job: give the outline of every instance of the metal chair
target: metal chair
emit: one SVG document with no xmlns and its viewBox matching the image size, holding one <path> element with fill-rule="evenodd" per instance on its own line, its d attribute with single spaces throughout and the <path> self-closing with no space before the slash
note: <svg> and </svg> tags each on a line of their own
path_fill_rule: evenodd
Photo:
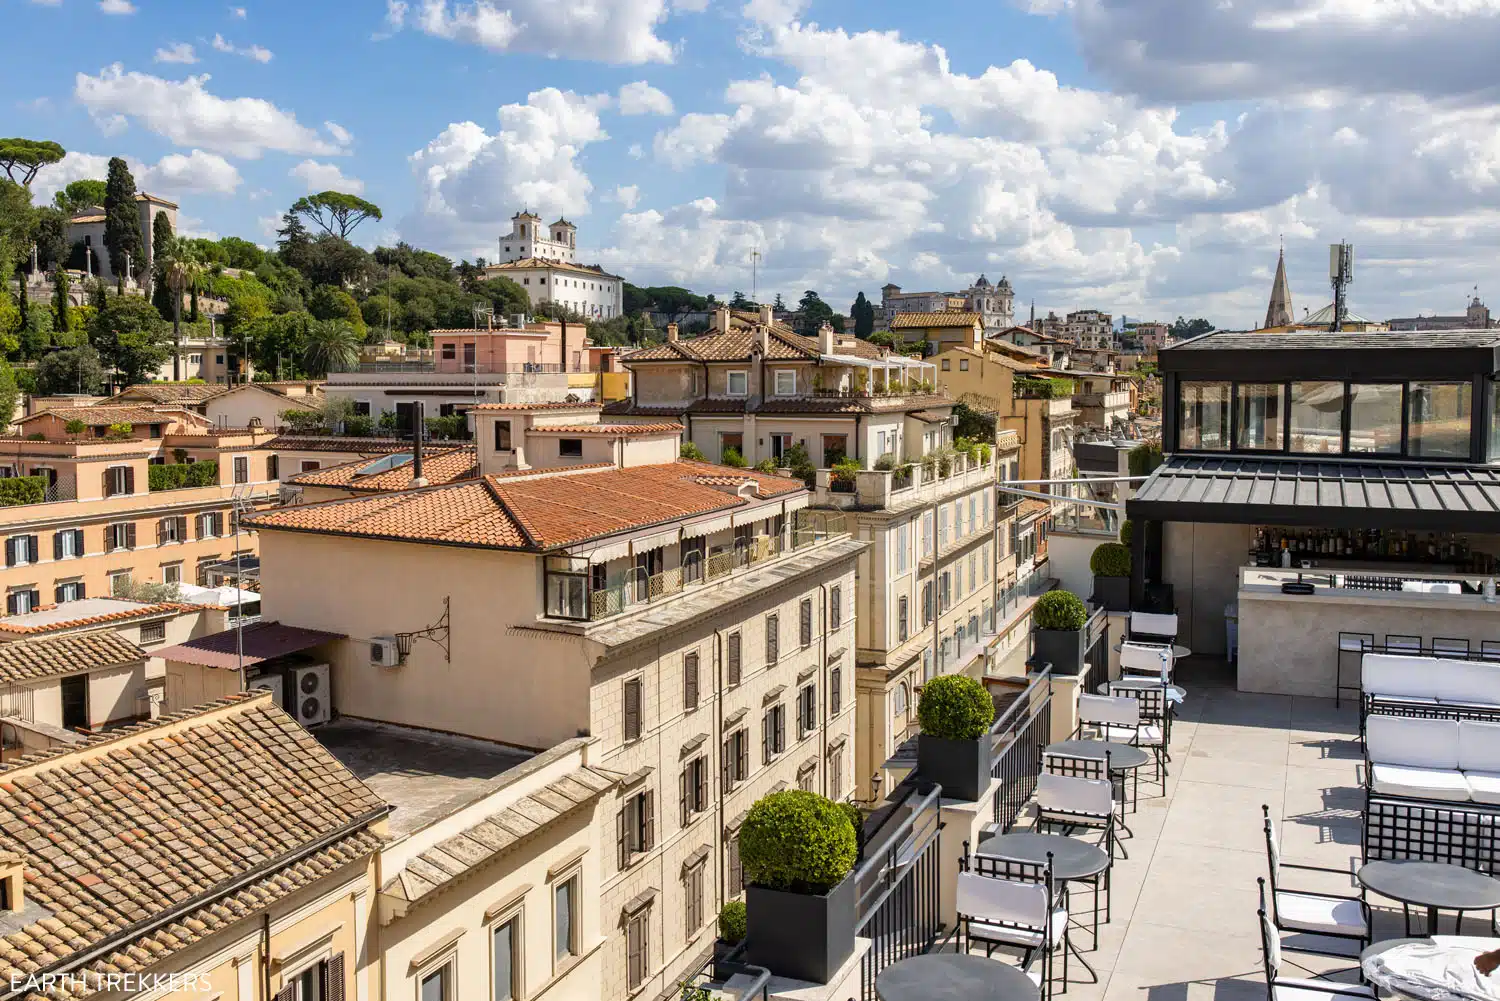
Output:
<svg viewBox="0 0 1500 1001">
<path fill-rule="evenodd" d="M 1174 613 L 1157 613 L 1138 611 L 1131 611 L 1127 620 L 1127 639 L 1170 644 L 1175 642 L 1179 627 L 1178 616 Z"/>
<path fill-rule="evenodd" d="M 1480 652 L 1480 659 L 1487 660 L 1500 661 L 1500 641 L 1494 640 L 1485 640 L 1481 641 Z"/>
<path fill-rule="evenodd" d="M 997 946 L 1021 950 L 1021 967 L 1028 970 L 1035 959 L 1041 960 L 1040 985 L 1044 1000 L 1052 997 L 1053 954 L 1060 945 L 1063 949 L 1063 991 L 1068 985 L 1068 916 L 1065 899 L 1058 898 L 1049 857 L 1040 878 L 1025 881 L 999 878 L 968 871 L 966 858 L 957 875 L 955 910 L 962 930 L 965 954 L 976 941 L 985 944 L 985 956 L 990 957 Z"/>
<path fill-rule="evenodd" d="M 1348 876 L 1345 870 L 1291 863 L 1282 861 L 1268 806 L 1263 805 L 1263 820 L 1267 851 L 1273 921 L 1278 932 L 1292 932 L 1324 938 L 1350 940 L 1359 944 L 1357 950 L 1372 942 L 1370 909 L 1362 897 L 1300 891 L 1284 889 L 1280 884 L 1280 871 L 1284 869 Z M 1309 947 L 1299 947 L 1296 951 L 1335 956 L 1347 956 L 1347 952 L 1335 952 Z"/>
<path fill-rule="evenodd" d="M 1063 834 L 1068 835 L 1081 828 L 1100 831 L 1101 845 L 1113 860 L 1117 847 L 1121 858 L 1128 858 L 1128 853 L 1118 841 L 1116 834 L 1117 817 L 1115 808 L 1116 798 L 1113 782 L 1107 777 L 1108 757 L 1101 759 L 1071 759 L 1076 762 L 1089 762 L 1101 770 L 1100 777 L 1085 777 L 1081 774 L 1063 774 L 1056 771 L 1043 771 L 1038 776 L 1034 795 L 1036 827 L 1040 830 L 1061 828 Z M 1050 763 L 1056 766 L 1067 766 L 1056 756 L 1044 756 L 1044 765 Z"/>
<path fill-rule="evenodd" d="M 1420 636 L 1400 634 L 1386 634 L 1384 647 L 1386 653 L 1420 653 L 1422 649 L 1422 642 Z"/>
<path fill-rule="evenodd" d="M 1357 694 L 1362 693 L 1361 685 L 1349 685 L 1344 683 L 1343 663 L 1347 653 L 1355 653 L 1361 655 L 1375 646 L 1375 637 L 1373 633 L 1341 631 L 1338 634 L 1338 645 L 1336 657 L 1336 675 L 1335 698 L 1336 709 L 1341 705 L 1341 696 L 1344 691 L 1351 691 Z"/>
<path fill-rule="evenodd" d="M 1372 988 L 1359 985 L 1349 985 L 1323 979 L 1284 978 L 1280 976 L 1281 960 L 1281 945 L 1278 933 L 1266 911 L 1265 880 L 1260 878 L 1261 905 L 1258 911 L 1262 942 L 1263 963 L 1266 980 L 1268 1001 L 1336 1001 L 1343 998 L 1354 998 L 1374 1001 L 1378 996 Z"/>
<path fill-rule="evenodd" d="M 1138 736 L 1133 744 L 1150 750 L 1155 758 L 1157 777 L 1165 797 L 1165 780 L 1168 775 L 1168 764 L 1171 760 L 1170 751 L 1170 737 L 1172 713 L 1167 691 L 1167 686 L 1164 682 L 1161 686 L 1131 686 L 1110 689 L 1112 693 L 1118 692 L 1119 697 L 1134 700 L 1138 706 L 1139 725 Z"/>
<path fill-rule="evenodd" d="M 1123 675 L 1141 675 L 1160 678 L 1164 681 L 1170 682 L 1174 665 L 1173 647 L 1169 644 L 1151 643 L 1134 640 L 1127 640 L 1121 643 L 1120 654 L 1120 664 Z"/>
<path fill-rule="evenodd" d="M 1431 652 L 1436 656 L 1454 655 L 1465 658 L 1469 656 L 1471 651 L 1470 640 L 1463 638 L 1433 637 L 1431 644 Z"/>
</svg>

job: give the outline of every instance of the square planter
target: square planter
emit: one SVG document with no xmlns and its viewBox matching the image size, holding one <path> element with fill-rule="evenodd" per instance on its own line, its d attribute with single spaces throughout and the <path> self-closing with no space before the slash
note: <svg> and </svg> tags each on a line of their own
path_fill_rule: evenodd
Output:
<svg viewBox="0 0 1500 1001">
<path fill-rule="evenodd" d="M 821 984 L 827 984 L 853 953 L 855 937 L 855 881 L 852 874 L 823 895 L 800 894 L 751 885 L 746 887 L 747 935 L 746 962 L 767 968 L 779 976 Z"/>
<path fill-rule="evenodd" d="M 953 740 L 918 734 L 918 774 L 921 781 L 941 784 L 943 797 L 956 800 L 977 801 L 989 787 L 992 767 L 990 743 L 988 738 L 976 740 Z"/>
<path fill-rule="evenodd" d="M 742 972 L 741 967 L 745 960 L 745 950 L 739 948 L 740 943 L 729 943 L 717 938 L 714 944 L 713 961 L 713 979 L 725 982 L 737 973 Z M 738 949 L 739 953 L 732 961 L 727 958 Z"/>
<path fill-rule="evenodd" d="M 1036 662 L 1051 662 L 1054 675 L 1061 676 L 1078 675 L 1084 662 L 1084 630 L 1043 630 L 1037 629 L 1032 632 L 1033 644 L 1032 660 Z"/>
<path fill-rule="evenodd" d="M 1110 612 L 1129 612 L 1131 581 L 1129 577 L 1105 577 L 1096 575 L 1093 579 L 1093 600 Z"/>
</svg>

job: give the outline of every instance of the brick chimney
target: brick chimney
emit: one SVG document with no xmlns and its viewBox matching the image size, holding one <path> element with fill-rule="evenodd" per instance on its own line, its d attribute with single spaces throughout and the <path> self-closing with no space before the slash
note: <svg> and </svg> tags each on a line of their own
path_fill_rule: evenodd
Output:
<svg viewBox="0 0 1500 1001">
<path fill-rule="evenodd" d="M 769 327 L 758 323 L 755 327 L 755 342 L 762 356 L 768 351 L 769 345 Z"/>
<path fill-rule="evenodd" d="M 818 329 L 818 349 L 821 354 L 827 355 L 834 353 L 835 334 L 834 329 L 830 322 L 824 320 Z"/>
<path fill-rule="evenodd" d="M 714 330 L 719 333 L 727 333 L 730 329 L 730 309 L 726 306 L 720 306 L 715 309 L 714 318 Z"/>
<path fill-rule="evenodd" d="M 763 304 L 759 306 L 759 322 L 764 325 L 769 326 L 774 322 L 774 310 L 772 305 Z"/>
<path fill-rule="evenodd" d="M 676 343 L 679 339 L 679 327 L 677 323 L 669 323 L 666 327 L 666 337 L 668 342 Z"/>
</svg>

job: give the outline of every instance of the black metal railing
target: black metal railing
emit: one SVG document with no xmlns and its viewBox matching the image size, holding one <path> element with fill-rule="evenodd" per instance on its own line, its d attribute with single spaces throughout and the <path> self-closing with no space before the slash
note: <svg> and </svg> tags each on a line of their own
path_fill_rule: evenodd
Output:
<svg viewBox="0 0 1500 1001">
<path fill-rule="evenodd" d="M 1107 611 L 1101 607 L 1092 613 L 1085 625 L 1085 650 L 1081 691 L 1086 694 L 1095 694 L 1109 679 L 1109 619 Z"/>
<path fill-rule="evenodd" d="M 732 977 L 746 976 L 752 979 L 736 995 L 738 1001 L 769 1001 L 769 985 L 771 974 L 766 968 L 749 964 L 743 961 L 746 943 L 742 941 L 722 957 L 715 955 L 705 960 L 695 972 L 689 974 L 660 995 L 663 1001 L 705 1001 L 729 993 L 724 987 Z"/>
<path fill-rule="evenodd" d="M 1035 791 L 1042 750 L 1051 742 L 1052 671 L 1049 667 L 1038 674 L 991 728 L 992 748 L 992 777 L 1002 781 L 993 794 L 993 820 L 1002 833 L 1010 829 Z"/>
<path fill-rule="evenodd" d="M 876 1001 L 875 980 L 881 971 L 900 960 L 930 951 L 939 940 L 943 930 L 940 904 L 941 786 L 934 785 L 919 801 L 877 852 L 868 855 L 856 873 L 856 936 L 870 939 L 872 944 L 861 963 L 861 1001 Z"/>
</svg>

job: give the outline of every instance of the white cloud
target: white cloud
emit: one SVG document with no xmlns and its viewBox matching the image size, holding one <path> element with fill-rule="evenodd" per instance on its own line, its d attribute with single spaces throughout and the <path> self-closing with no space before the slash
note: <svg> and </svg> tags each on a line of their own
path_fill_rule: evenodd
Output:
<svg viewBox="0 0 1500 1001">
<path fill-rule="evenodd" d="M 613 194 L 613 200 L 620 204 L 627 210 L 633 210 L 639 202 L 640 194 L 638 186 L 634 185 L 617 186 Z"/>
<path fill-rule="evenodd" d="M 289 175 L 302 181 L 310 193 L 331 190 L 357 195 L 362 194 L 365 186 L 362 180 L 344 176 L 337 165 L 308 159 L 299 163 L 289 171 Z"/>
<path fill-rule="evenodd" d="M 498 51 L 519 51 L 621 64 L 673 61 L 673 48 L 656 34 L 657 25 L 667 17 L 666 0 L 590 0 L 581 6 L 539 0 L 388 0 L 386 23 L 391 32 L 410 28 L 438 38 Z"/>
<path fill-rule="evenodd" d="M 247 10 L 243 7 L 230 7 L 229 10 L 231 17 L 242 20 L 247 18 Z"/>
<path fill-rule="evenodd" d="M 195 149 L 188 154 L 167 154 L 155 165 L 137 174 L 137 186 L 142 189 L 184 192 L 232 194 L 243 181 L 237 169 L 221 156 Z"/>
<path fill-rule="evenodd" d="M 409 158 L 419 183 L 419 206 L 399 226 L 404 238 L 418 245 L 469 256 L 486 253 L 499 230 L 522 205 L 539 212 L 577 217 L 588 213 L 591 184 L 577 159 L 584 146 L 608 138 L 598 118 L 599 100 L 551 88 L 530 93 L 525 104 L 508 104 L 498 109 L 499 127 L 492 135 L 475 122 L 454 123 Z"/>
<path fill-rule="evenodd" d="M 270 62 L 274 55 L 268 50 L 258 45 L 253 44 L 246 47 L 239 47 L 229 42 L 220 34 L 216 33 L 211 44 L 216 51 L 242 56 L 263 64 Z"/>
<path fill-rule="evenodd" d="M 620 112 L 625 115 L 670 115 L 674 113 L 673 102 L 668 95 L 645 81 L 637 81 L 621 86 L 618 97 L 618 104 Z"/>
<path fill-rule="evenodd" d="M 34 204 L 50 203 L 54 194 L 73 181 L 91 179 L 104 180 L 107 175 L 109 156 L 70 151 L 58 163 L 41 167 L 31 186 Z"/>
<path fill-rule="evenodd" d="M 137 9 L 129 0 L 100 0 L 99 5 L 101 12 L 111 15 L 127 15 L 135 13 Z"/>
<path fill-rule="evenodd" d="M 344 152 L 340 141 L 326 139 L 297 121 L 296 116 L 259 97 L 221 98 L 205 90 L 211 76 L 204 74 L 175 82 L 135 71 L 125 72 L 119 63 L 102 69 L 96 77 L 80 72 L 76 77 L 74 95 L 98 121 L 132 119 L 181 146 L 195 147 L 252 160 L 268 150 L 295 154 L 328 155 Z"/>
<path fill-rule="evenodd" d="M 644 159 L 645 153 L 643 146 L 639 143 L 633 143 L 628 147 L 627 154 L 633 159 Z"/>
<path fill-rule="evenodd" d="M 334 138 L 338 143 L 346 145 L 351 142 L 353 137 L 351 133 L 333 121 L 325 121 L 324 125 L 327 130 Z"/>
<path fill-rule="evenodd" d="M 194 48 L 190 43 L 180 42 L 155 50 L 154 62 L 165 63 L 194 64 L 198 61 Z"/>
<path fill-rule="evenodd" d="M 216 240 L 220 239 L 220 234 L 215 231 L 206 228 L 205 220 L 185 214 L 178 214 L 178 235 L 190 238 L 199 239 Z"/>
</svg>

